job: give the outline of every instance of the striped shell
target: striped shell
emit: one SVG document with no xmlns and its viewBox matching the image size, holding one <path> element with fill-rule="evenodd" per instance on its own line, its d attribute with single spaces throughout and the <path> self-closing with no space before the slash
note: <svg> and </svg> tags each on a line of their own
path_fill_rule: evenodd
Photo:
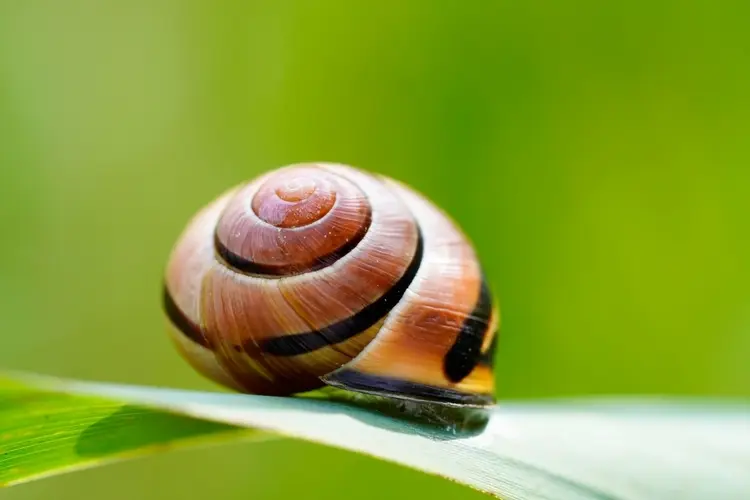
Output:
<svg viewBox="0 0 750 500">
<path fill-rule="evenodd" d="M 340 164 L 290 164 L 228 191 L 199 212 L 189 223 L 172 251 L 165 275 L 164 304 L 175 346 L 197 371 L 223 385 L 242 392 L 272 395 L 292 395 L 329 385 L 361 392 L 412 400 L 481 407 L 494 402 L 493 354 L 500 317 L 471 243 L 452 221 L 425 198 L 396 181 Z"/>
</svg>

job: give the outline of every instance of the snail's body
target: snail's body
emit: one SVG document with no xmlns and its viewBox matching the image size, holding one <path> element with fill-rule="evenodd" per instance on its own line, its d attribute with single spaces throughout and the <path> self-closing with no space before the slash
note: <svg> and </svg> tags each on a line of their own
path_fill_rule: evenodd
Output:
<svg viewBox="0 0 750 500">
<path fill-rule="evenodd" d="M 443 213 L 422 196 L 394 180 L 375 176 L 341 164 L 308 164 L 288 166 L 269 173 L 227 192 L 195 215 L 175 247 L 166 272 L 165 305 L 172 324 L 173 337 L 180 351 L 197 370 L 219 383 L 242 392 L 272 395 L 289 395 L 313 390 L 327 385 L 382 396 L 462 406 L 484 406 L 494 403 L 493 355 L 499 315 L 471 244 L 457 226 Z"/>
</svg>

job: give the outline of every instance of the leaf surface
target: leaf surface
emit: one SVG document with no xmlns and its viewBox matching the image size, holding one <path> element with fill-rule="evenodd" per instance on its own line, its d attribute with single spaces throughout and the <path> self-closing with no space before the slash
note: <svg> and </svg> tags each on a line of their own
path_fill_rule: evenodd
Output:
<svg viewBox="0 0 750 500">
<path fill-rule="evenodd" d="M 304 398 L 282 398 L 92 383 L 23 375 L 0 383 L 0 483 L 15 484 L 46 475 L 190 445 L 221 442 L 230 439 L 258 439 L 273 436 L 287 436 L 361 453 L 450 479 L 489 494 L 508 499 L 727 499 L 750 499 L 750 404 L 744 401 L 678 400 L 652 398 L 600 398 L 501 403 L 492 410 L 488 426 L 480 433 L 467 435 L 388 416 L 369 409 L 339 402 Z"/>
</svg>

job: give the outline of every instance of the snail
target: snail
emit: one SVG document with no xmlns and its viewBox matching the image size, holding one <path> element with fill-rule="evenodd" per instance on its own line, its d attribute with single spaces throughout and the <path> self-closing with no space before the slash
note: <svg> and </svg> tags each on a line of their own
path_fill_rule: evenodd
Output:
<svg viewBox="0 0 750 500">
<path fill-rule="evenodd" d="M 277 168 L 226 191 L 192 217 L 172 249 L 164 274 L 163 303 L 175 347 L 195 370 L 214 382 L 239 392 L 275 396 L 293 396 L 326 387 L 409 402 L 419 402 L 463 408 L 483 408 L 495 404 L 493 364 L 500 313 L 471 242 L 453 220 L 421 194 L 397 180 L 348 165 L 329 163 L 298 163 Z"/>
</svg>

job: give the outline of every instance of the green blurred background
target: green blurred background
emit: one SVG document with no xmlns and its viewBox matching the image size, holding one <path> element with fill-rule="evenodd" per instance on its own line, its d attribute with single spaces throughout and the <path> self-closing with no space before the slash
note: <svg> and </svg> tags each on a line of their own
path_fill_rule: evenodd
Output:
<svg viewBox="0 0 750 500">
<path fill-rule="evenodd" d="M 224 189 L 268 169 L 297 161 L 322 160 L 349 163 L 399 178 L 428 195 L 458 220 L 476 244 L 504 313 L 497 369 L 498 393 L 503 399 L 588 394 L 641 393 L 750 396 L 750 38 L 747 1 L 558 2 L 461 1 L 283 1 L 265 2 L 0 0 L 0 366 L 79 378 L 214 390 L 177 356 L 164 332 L 159 299 L 161 275 L 170 247 L 190 216 Z M 51 479 L 2 492 L 10 500 L 58 498 L 159 499 L 170 493 L 185 499 L 346 498 L 484 498 L 459 486 L 375 460 L 300 442 L 281 441 L 175 453 Z"/>
</svg>

